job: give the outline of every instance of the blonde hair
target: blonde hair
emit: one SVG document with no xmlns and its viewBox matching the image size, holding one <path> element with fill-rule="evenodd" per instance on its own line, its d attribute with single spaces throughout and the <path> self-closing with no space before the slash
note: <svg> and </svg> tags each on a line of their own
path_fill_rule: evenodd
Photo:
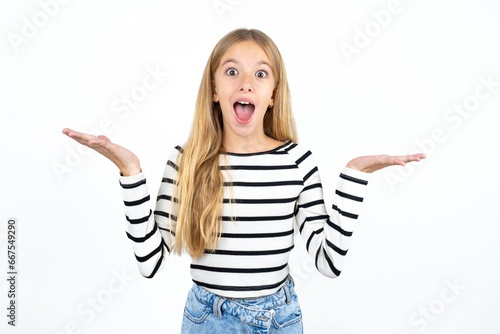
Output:
<svg viewBox="0 0 500 334">
<path fill-rule="evenodd" d="M 173 250 L 180 254 L 184 249 L 194 258 L 201 256 L 205 251 L 215 249 L 220 237 L 222 226 L 221 216 L 223 197 L 223 179 L 219 164 L 219 158 L 222 151 L 223 125 L 222 115 L 219 103 L 213 102 L 214 90 L 214 74 L 218 67 L 223 56 L 230 47 L 237 43 L 245 41 L 255 41 L 263 50 L 269 58 L 275 80 L 275 88 L 273 93 L 274 105 L 267 110 L 264 119 L 264 131 L 266 135 L 279 141 L 285 141 L 290 140 L 296 142 L 296 131 L 291 109 L 290 93 L 283 60 L 277 47 L 271 39 L 261 31 L 253 29 L 236 29 L 223 37 L 216 45 L 211 54 L 205 67 L 198 94 L 193 122 L 190 134 L 183 148 L 183 152 L 179 164 L 178 182 L 176 188 L 176 196 L 178 200 L 178 208 L 176 226 L 176 239 Z"/>
</svg>

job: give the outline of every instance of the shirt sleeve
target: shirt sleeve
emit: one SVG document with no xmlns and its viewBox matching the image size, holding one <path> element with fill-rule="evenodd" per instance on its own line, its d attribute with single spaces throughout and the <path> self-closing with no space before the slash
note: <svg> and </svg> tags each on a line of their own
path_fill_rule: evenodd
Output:
<svg viewBox="0 0 500 334">
<path fill-rule="evenodd" d="M 144 172 L 131 176 L 121 176 L 119 179 L 123 192 L 127 230 L 127 237 L 131 240 L 140 273 L 147 278 L 151 278 L 163 267 L 175 241 L 175 218 L 176 202 L 173 198 L 173 188 L 176 181 L 178 168 L 175 162 L 178 152 L 176 149 L 171 155 L 166 165 L 156 201 L 155 211 L 151 209 L 151 200 Z"/>
<path fill-rule="evenodd" d="M 297 200 L 296 219 L 300 234 L 305 243 L 308 253 L 312 257 L 319 272 L 328 277 L 338 277 L 341 272 L 344 259 L 349 247 L 355 224 L 359 214 L 367 187 L 369 174 L 345 167 L 339 176 L 333 204 L 329 215 L 324 200 L 322 185 L 318 169 L 309 151 L 298 160 L 300 168 L 305 171 L 304 182 L 304 187 Z"/>
</svg>

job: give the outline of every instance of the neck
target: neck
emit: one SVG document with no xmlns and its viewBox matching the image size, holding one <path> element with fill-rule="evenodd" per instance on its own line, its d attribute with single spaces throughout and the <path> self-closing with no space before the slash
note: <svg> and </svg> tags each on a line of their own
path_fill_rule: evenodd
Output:
<svg viewBox="0 0 500 334">
<path fill-rule="evenodd" d="M 263 135 L 258 138 L 254 138 L 240 137 L 235 138 L 228 136 L 224 136 L 223 141 L 223 151 L 233 153 L 254 153 L 266 151 L 271 150 L 283 144 L 283 143 L 267 136 L 263 134 Z"/>
</svg>

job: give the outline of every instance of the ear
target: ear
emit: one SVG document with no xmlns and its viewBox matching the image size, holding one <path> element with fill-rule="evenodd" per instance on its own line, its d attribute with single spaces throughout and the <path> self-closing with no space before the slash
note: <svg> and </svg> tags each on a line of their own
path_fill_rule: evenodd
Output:
<svg viewBox="0 0 500 334">
<path fill-rule="evenodd" d="M 272 108 L 274 105 L 274 99 L 276 92 L 276 86 L 273 90 L 272 94 L 270 98 L 269 104 L 269 108 Z"/>
<path fill-rule="evenodd" d="M 217 91 L 215 85 L 213 85 L 213 98 L 212 96 L 213 102 L 217 103 L 218 101 L 219 103 L 219 97 L 218 99 Z"/>
</svg>

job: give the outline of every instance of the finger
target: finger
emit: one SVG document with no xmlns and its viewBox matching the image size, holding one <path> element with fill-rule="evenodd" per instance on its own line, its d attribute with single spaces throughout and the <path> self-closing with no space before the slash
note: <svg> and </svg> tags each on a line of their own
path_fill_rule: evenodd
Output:
<svg viewBox="0 0 500 334">
<path fill-rule="evenodd" d="M 404 161 L 406 160 L 399 158 L 397 158 L 393 160 L 393 165 L 396 165 L 405 166 L 407 161 Z"/>
<path fill-rule="evenodd" d="M 95 146 L 106 150 L 110 150 L 112 149 L 114 145 L 107 137 L 103 135 L 98 135 L 100 136 L 95 137 L 90 140 L 90 143 Z"/>
<path fill-rule="evenodd" d="M 420 154 L 415 154 L 418 156 L 419 160 L 427 158 L 426 157 L 426 155 L 422 153 L 418 153 Z"/>
<path fill-rule="evenodd" d="M 78 132 L 69 128 L 64 128 L 62 131 L 64 134 L 70 137 L 75 136 L 73 135 L 78 134 Z"/>
<path fill-rule="evenodd" d="M 101 150 L 102 149 L 108 150 L 109 148 L 110 141 L 107 137 L 103 136 L 97 137 L 93 135 L 84 133 L 69 129 L 62 129 L 65 134 L 79 143 L 83 145 L 98 151 L 98 152 L 102 153 Z"/>
<path fill-rule="evenodd" d="M 422 154 L 412 154 L 410 155 L 399 156 L 395 156 L 391 157 L 394 159 L 395 164 L 402 165 L 403 165 L 409 162 L 417 162 L 426 157 Z"/>
<path fill-rule="evenodd" d="M 103 143 L 102 138 L 97 137 L 94 135 L 76 131 L 74 130 L 68 129 L 64 129 L 63 131 L 66 135 L 82 144 L 87 145 L 102 145 Z M 104 137 L 106 141 L 109 141 L 109 139 L 105 137 Z"/>
<path fill-rule="evenodd" d="M 70 129 L 63 129 L 63 133 L 70 137 L 71 138 L 76 140 L 77 139 L 89 140 L 90 139 L 95 136 L 92 135 L 80 132 Z"/>
<path fill-rule="evenodd" d="M 426 157 L 425 154 L 418 153 L 420 154 L 416 154 L 408 155 L 406 159 L 407 162 L 417 162 Z"/>
<path fill-rule="evenodd" d="M 404 166 L 405 164 L 405 160 L 406 156 L 396 156 L 382 155 L 384 156 L 379 156 L 381 157 L 380 161 L 380 165 L 384 166 L 385 167 L 395 165 L 400 165 Z"/>
<path fill-rule="evenodd" d="M 97 136 L 97 137 L 106 141 L 109 141 L 110 143 L 110 139 L 104 135 L 101 135 Z"/>
<path fill-rule="evenodd" d="M 99 143 L 100 145 L 108 147 L 112 144 L 113 144 L 109 138 L 104 135 L 100 135 L 96 137 L 96 138 L 100 140 Z"/>
</svg>

